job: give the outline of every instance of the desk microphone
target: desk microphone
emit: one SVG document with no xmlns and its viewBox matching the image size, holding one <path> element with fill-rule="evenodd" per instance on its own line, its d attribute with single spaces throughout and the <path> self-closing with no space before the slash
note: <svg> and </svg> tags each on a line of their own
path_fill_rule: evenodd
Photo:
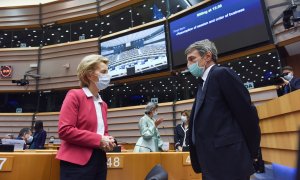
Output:
<svg viewBox="0 0 300 180">
<path fill-rule="evenodd" d="M 151 148 L 144 146 L 138 145 L 134 145 L 136 146 L 145 148 L 149 150 L 151 151 L 149 152 L 153 152 L 151 149 Z"/>
</svg>

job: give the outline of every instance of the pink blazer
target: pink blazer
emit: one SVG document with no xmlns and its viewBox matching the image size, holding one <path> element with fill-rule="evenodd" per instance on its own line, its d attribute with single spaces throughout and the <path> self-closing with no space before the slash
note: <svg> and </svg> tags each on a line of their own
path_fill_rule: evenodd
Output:
<svg viewBox="0 0 300 180">
<path fill-rule="evenodd" d="M 97 120 L 95 106 L 92 97 L 88 98 L 82 89 L 73 89 L 68 92 L 64 100 L 60 113 L 58 127 L 58 134 L 61 140 L 62 140 L 60 148 L 56 156 L 57 159 L 62 160 L 76 164 L 85 165 L 89 160 L 94 149 L 99 148 L 102 136 L 96 133 L 97 131 Z M 107 104 L 102 101 L 101 106 L 105 129 L 104 130 L 104 135 L 108 135 L 107 116 Z"/>
</svg>

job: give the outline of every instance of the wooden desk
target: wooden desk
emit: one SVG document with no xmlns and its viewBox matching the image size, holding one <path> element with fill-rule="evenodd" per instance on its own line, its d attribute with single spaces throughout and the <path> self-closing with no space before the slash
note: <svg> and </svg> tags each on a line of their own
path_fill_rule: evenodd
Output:
<svg viewBox="0 0 300 180">
<path fill-rule="evenodd" d="M 119 157 L 123 157 L 123 168 L 112 168 L 108 169 L 108 180 L 114 180 L 119 179 L 121 178 L 119 177 L 124 177 L 120 179 L 140 180 L 144 179 L 150 170 L 157 164 L 161 164 L 161 153 L 157 153 L 153 152 L 154 153 L 119 153 L 115 154 L 111 153 L 107 154 L 108 158 L 113 158 L 117 156 Z"/>
<path fill-rule="evenodd" d="M 202 178 L 201 174 L 195 174 L 190 164 L 190 157 L 188 152 L 163 152 L 165 153 L 161 153 L 161 164 L 163 167 L 168 173 L 168 178 L 171 180 L 192 180 L 190 179 L 197 180 L 201 180 Z"/>
<path fill-rule="evenodd" d="M 261 145 L 262 149 L 263 159 L 269 162 L 272 162 L 291 167 L 296 167 L 297 156 L 298 146 L 298 132 L 300 125 L 300 105 L 299 101 L 300 97 L 300 90 L 298 90 L 293 92 L 272 100 L 264 104 L 257 106 L 258 113 L 260 118 L 260 124 L 262 136 L 261 141 Z"/>
<path fill-rule="evenodd" d="M 0 171 L 0 179 L 3 180 L 48 180 L 51 174 L 51 159 L 52 152 L 35 152 L 31 151 L 29 152 L 24 152 L 4 153 L 0 153 L 0 158 L 6 158 L 13 157 L 13 163 L 11 171 Z M 6 165 L 4 163 L 3 167 Z"/>
<path fill-rule="evenodd" d="M 181 180 L 197 179 L 201 180 L 201 175 L 198 175 L 193 172 L 191 165 L 183 165 L 183 156 L 185 160 L 189 153 L 185 152 L 184 153 L 170 152 L 137 153 L 129 152 L 127 153 L 108 153 L 107 156 L 112 168 L 109 168 L 107 178 L 109 180 L 123 179 L 138 180 L 144 179 L 150 170 L 157 164 L 161 164 L 168 173 L 170 180 L 176 179 Z M 55 159 L 56 151 L 52 150 L 40 150 L 38 151 L 28 151 L 9 153 L 0 153 L 0 158 L 13 157 L 13 161 L 12 170 L 7 172 L 0 171 L 0 180 L 16 180 L 20 179 L 25 180 L 59 180 L 59 160 Z"/>
</svg>

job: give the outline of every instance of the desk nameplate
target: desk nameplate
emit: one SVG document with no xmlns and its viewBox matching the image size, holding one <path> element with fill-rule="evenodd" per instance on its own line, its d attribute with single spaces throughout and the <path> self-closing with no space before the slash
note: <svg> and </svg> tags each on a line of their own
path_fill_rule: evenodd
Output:
<svg viewBox="0 0 300 180">
<path fill-rule="evenodd" d="M 6 171 L 12 171 L 13 163 L 13 161 L 14 157 L 12 156 L 6 156 L 4 157 L 0 156 L 0 172 L 3 171 L 1 172 Z"/>
<path fill-rule="evenodd" d="M 182 155 L 183 165 L 186 166 L 191 165 L 191 163 L 190 154 L 188 153 L 186 153 Z"/>
<path fill-rule="evenodd" d="M 124 163 L 124 157 L 116 154 L 117 155 L 110 154 L 108 155 L 107 156 L 107 168 L 121 168 L 122 170 Z"/>
</svg>

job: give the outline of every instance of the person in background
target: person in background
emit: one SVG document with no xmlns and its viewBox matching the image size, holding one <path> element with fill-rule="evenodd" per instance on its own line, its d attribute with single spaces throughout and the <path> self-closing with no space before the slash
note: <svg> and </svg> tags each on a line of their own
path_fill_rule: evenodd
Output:
<svg viewBox="0 0 300 180">
<path fill-rule="evenodd" d="M 54 135 L 53 137 L 52 135 L 49 139 L 48 143 L 52 143 L 53 144 L 55 139 Z"/>
<path fill-rule="evenodd" d="M 190 112 L 186 110 L 185 110 L 181 112 L 181 121 L 182 123 L 177 125 L 175 129 L 174 135 L 175 134 L 174 138 L 175 146 L 176 151 L 182 152 L 183 151 L 187 151 L 189 148 L 189 135 L 188 137 L 189 126 Z"/>
<path fill-rule="evenodd" d="M 141 136 L 138 140 L 135 146 L 134 151 L 135 152 L 158 152 L 163 150 L 164 152 L 164 149 L 162 149 L 163 145 L 163 141 L 161 140 L 160 135 L 158 130 L 158 126 L 163 122 L 163 118 L 158 118 L 158 106 L 156 103 L 150 102 L 146 105 L 145 109 L 145 113 L 143 117 L 139 120 L 139 127 Z"/>
<path fill-rule="evenodd" d="M 300 89 L 300 78 L 295 77 L 294 75 L 293 68 L 290 66 L 286 66 L 282 68 L 282 74 L 285 76 L 281 78 L 283 82 L 284 83 L 280 84 L 279 89 L 280 93 L 278 94 L 283 95 L 289 93 L 296 90 Z"/>
<path fill-rule="evenodd" d="M 30 129 L 28 128 L 22 128 L 19 133 L 18 137 L 15 139 L 19 140 L 23 140 L 25 141 L 24 148 L 24 149 L 28 149 L 30 144 L 32 143 L 33 139 L 32 133 Z"/>
<path fill-rule="evenodd" d="M 93 180 L 97 179 L 102 180 L 106 179 L 107 173 L 107 164 L 106 151 L 112 150 L 115 145 L 114 142 L 114 138 L 108 134 L 107 113 L 107 104 L 102 99 L 98 92 L 107 88 L 110 82 L 110 76 L 108 73 L 108 59 L 100 55 L 88 55 L 82 59 L 77 68 L 77 75 L 80 81 L 81 89 L 73 89 L 68 92 L 64 100 L 60 113 L 58 127 L 58 134 L 61 141 L 61 145 L 57 153 L 56 158 L 60 160 L 60 180 Z"/>
<path fill-rule="evenodd" d="M 192 167 L 196 173 L 202 172 L 202 176 L 203 180 L 243 180 L 250 179 L 250 175 L 254 173 L 253 161 L 258 158 L 259 154 L 260 142 L 261 137 L 259 125 L 259 118 L 255 106 L 252 105 L 249 92 L 245 87 L 242 81 L 232 69 L 216 65 L 218 57 L 217 50 L 213 42 L 207 39 L 192 44 L 186 49 L 185 53 L 187 57 L 187 66 L 191 74 L 196 77 L 199 83 L 191 113 L 189 128 L 190 154 Z"/>
<path fill-rule="evenodd" d="M 30 146 L 30 149 L 44 149 L 45 142 L 47 134 L 45 130 L 43 128 L 43 122 L 39 120 L 37 120 L 36 122 L 35 120 L 34 129 L 35 131 L 33 135 L 33 141 Z"/>
</svg>

